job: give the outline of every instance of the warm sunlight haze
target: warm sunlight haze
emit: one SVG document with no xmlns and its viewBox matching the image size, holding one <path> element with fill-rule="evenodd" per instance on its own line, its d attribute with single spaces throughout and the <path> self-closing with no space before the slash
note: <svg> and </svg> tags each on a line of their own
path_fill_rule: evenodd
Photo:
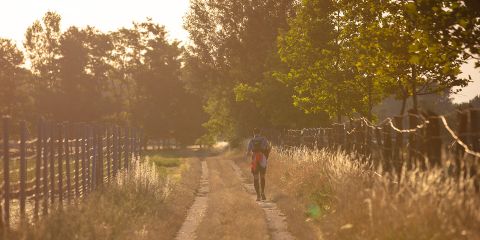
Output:
<svg viewBox="0 0 480 240">
<path fill-rule="evenodd" d="M 13 39 L 17 41 L 23 41 L 26 28 L 31 25 L 34 20 L 41 19 L 46 11 L 54 11 L 58 13 L 62 16 L 62 28 L 65 29 L 73 25 L 81 27 L 89 25 L 94 26 L 103 31 L 115 30 L 121 27 L 129 27 L 133 21 L 142 21 L 149 17 L 153 18 L 153 21 L 165 25 L 171 39 L 176 39 L 184 41 L 188 38 L 188 33 L 184 30 L 182 17 L 186 14 L 189 4 L 189 0 L 81 0 L 10 0 L 2 2 L 0 9 L 0 37 L 4 37 Z"/>
<path fill-rule="evenodd" d="M 72 25 L 79 26 L 85 26 L 89 25 L 94 26 L 103 31 L 115 30 L 118 28 L 131 25 L 132 21 L 142 21 L 151 16 L 155 22 L 165 25 L 168 32 L 170 40 L 177 39 L 184 43 L 188 41 L 188 33 L 183 27 L 183 17 L 186 13 L 189 5 L 189 0 L 89 0 L 79 1 L 69 0 L 65 1 L 61 0 L 12 0 L 6 1 L 0 9 L 0 37 L 14 39 L 18 43 L 24 40 L 25 29 L 35 20 L 41 18 L 45 12 L 50 10 L 58 12 L 62 17 L 62 28 L 64 29 Z M 453 96 L 453 102 L 458 103 L 465 102 L 480 94 L 480 69 L 473 69 L 473 64 L 467 64 L 462 68 L 463 76 L 471 75 L 473 82 L 471 83 L 459 93 Z"/>
<path fill-rule="evenodd" d="M 0 240 L 173 240 L 231 239 L 236 240 L 480 240 L 480 0 L 0 0 Z"/>
</svg>

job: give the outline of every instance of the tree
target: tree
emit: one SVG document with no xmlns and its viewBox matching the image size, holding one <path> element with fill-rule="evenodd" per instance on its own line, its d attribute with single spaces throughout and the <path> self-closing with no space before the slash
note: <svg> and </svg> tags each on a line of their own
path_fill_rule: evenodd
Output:
<svg viewBox="0 0 480 240">
<path fill-rule="evenodd" d="M 391 45 L 385 48 L 384 54 L 388 54 L 388 64 L 395 69 L 398 76 L 398 81 L 406 95 L 412 97 L 413 105 L 414 110 L 418 109 L 418 105 L 417 96 L 422 95 L 447 93 L 451 91 L 452 87 L 457 86 L 463 87 L 468 83 L 468 79 L 464 79 L 457 77 L 460 73 L 460 66 L 466 62 L 461 57 L 463 50 L 463 43 L 453 36 L 444 33 L 449 29 L 446 29 L 441 24 L 435 25 L 437 21 L 442 21 L 451 9 L 453 1 L 447 0 L 441 2 L 428 0 L 424 1 L 415 0 L 413 1 L 394 1 L 387 7 L 389 23 L 385 25 L 384 30 L 391 34 L 388 38 L 390 39 Z M 435 12 L 429 12 L 426 16 L 420 9 L 434 9 L 440 8 Z"/>
<path fill-rule="evenodd" d="M 200 124 L 203 120 L 202 109 L 196 97 L 186 92 L 180 79 L 181 69 L 181 59 L 182 49 L 177 41 L 168 42 L 166 37 L 167 33 L 164 27 L 154 23 L 150 19 L 144 22 L 136 23 L 131 31 L 135 33 L 131 36 L 137 36 L 137 39 L 130 39 L 138 45 L 132 51 L 138 53 L 136 60 L 140 64 L 133 67 L 132 79 L 135 87 L 134 96 L 132 100 L 132 120 L 139 125 L 143 126 L 149 137 L 162 138 L 175 138 L 184 144 L 190 144 L 202 134 Z"/>
<path fill-rule="evenodd" d="M 115 109 L 109 96 L 110 91 L 108 84 L 108 78 L 107 74 L 110 68 L 105 59 L 109 56 L 109 52 L 111 48 L 108 38 L 103 34 L 91 27 L 80 29 L 76 27 L 71 27 L 61 35 L 59 47 L 61 56 L 59 59 L 59 76 L 58 97 L 62 99 L 61 104 L 56 110 L 55 115 L 58 120 L 81 121 L 91 121 L 101 119 L 112 114 Z"/>
<path fill-rule="evenodd" d="M 51 117 L 57 108 L 59 102 L 57 89 L 59 82 L 59 68 L 58 61 L 60 57 L 60 52 L 59 43 L 61 34 L 60 27 L 61 16 L 53 12 L 47 12 L 43 17 L 42 22 L 36 21 L 26 30 L 24 45 L 26 51 L 26 55 L 30 61 L 31 65 L 31 70 L 35 80 L 34 87 L 35 101 L 36 109 L 41 113 Z"/>
<path fill-rule="evenodd" d="M 9 116 L 25 115 L 25 107 L 28 87 L 26 86 L 29 75 L 27 73 L 21 66 L 24 62 L 24 58 L 22 53 L 11 40 L 0 38 L 0 86 L 2 86 L 0 89 L 0 115 L 11 115 Z"/>
<path fill-rule="evenodd" d="M 345 30 L 346 22 L 342 14 L 342 2 L 326 0 L 305 0 L 299 8 L 296 17 L 291 21 L 289 31 L 282 35 L 279 40 L 279 53 L 283 62 L 289 66 L 288 73 L 278 75 L 285 81 L 293 86 L 295 90 L 294 100 L 296 106 L 308 112 L 318 112 L 324 110 L 332 117 L 336 116 L 339 123 L 343 116 L 351 114 L 355 108 L 361 108 L 360 104 L 361 94 L 354 83 L 354 74 L 347 46 L 350 39 Z"/>
<path fill-rule="evenodd" d="M 138 70 L 141 65 L 141 53 L 140 55 L 141 47 L 139 41 L 138 43 L 140 37 L 138 32 L 133 28 L 128 28 L 124 27 L 109 34 L 113 48 L 109 57 L 110 63 L 114 70 L 111 73 L 109 78 L 110 82 L 110 86 L 114 94 L 115 100 L 119 107 L 117 113 L 117 118 L 124 119 L 130 119 L 128 115 L 131 111 L 135 100 L 135 94 L 134 89 L 136 88 L 135 84 L 134 75 Z"/>
<path fill-rule="evenodd" d="M 434 16 L 426 20 L 426 26 L 435 29 L 442 29 L 439 33 L 445 40 L 450 39 L 455 39 L 457 43 L 461 43 L 461 47 L 465 49 L 463 56 L 464 59 L 473 59 L 476 63 L 476 67 L 480 67 L 480 2 L 476 0 L 447 0 L 437 1 L 429 0 L 424 2 L 417 10 L 419 15 L 423 15 Z M 452 46 L 447 46 L 445 47 L 449 48 Z M 458 47 L 454 45 L 451 47 Z"/>
<path fill-rule="evenodd" d="M 290 31 L 281 37 L 279 54 L 290 67 L 288 74 L 283 75 L 284 79 L 295 85 L 297 106 L 308 111 L 326 109 L 332 116 L 336 114 L 339 121 L 342 114 L 348 115 L 354 112 L 366 114 L 371 118 L 372 106 L 390 94 L 395 94 L 403 99 L 402 115 L 405 110 L 406 98 L 412 97 L 414 109 L 418 109 L 417 96 L 421 95 L 449 93 L 454 86 L 465 86 L 469 80 L 459 78 L 460 67 L 465 61 L 461 57 L 463 53 L 462 42 L 459 38 L 446 34 L 445 24 L 435 24 L 450 16 L 450 11 L 457 6 L 452 1 L 446 0 L 440 4 L 436 1 L 423 0 L 403 1 L 362 1 L 304 0 L 296 17 L 292 21 Z M 420 11 L 420 9 L 435 9 L 436 12 Z"/>
<path fill-rule="evenodd" d="M 243 1 L 193 0 L 185 21 L 185 27 L 189 32 L 192 43 L 187 49 L 184 80 L 190 90 L 203 97 L 206 111 L 211 116 L 205 125 L 211 136 L 204 139 L 221 138 L 231 140 L 238 140 L 251 133 L 253 127 L 280 129 L 295 125 L 296 121 L 301 122 L 308 118 L 305 114 L 294 108 L 292 104 L 291 89 L 272 77 L 272 72 L 282 67 L 277 54 L 276 38 L 280 30 L 288 27 L 287 20 L 294 12 L 295 0 L 284 0 L 280 1 L 266 0 Z"/>
</svg>

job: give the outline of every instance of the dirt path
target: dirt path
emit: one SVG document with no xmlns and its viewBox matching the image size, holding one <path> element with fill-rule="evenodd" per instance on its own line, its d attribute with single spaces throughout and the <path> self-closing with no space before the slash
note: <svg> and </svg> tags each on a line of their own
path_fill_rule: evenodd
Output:
<svg viewBox="0 0 480 240">
<path fill-rule="evenodd" d="M 199 189 L 196 195 L 196 197 L 192 206 L 187 213 L 187 217 L 182 226 L 177 234 L 176 239 L 181 240 L 187 240 L 196 238 L 195 232 L 200 223 L 205 215 L 207 207 L 208 193 L 209 192 L 208 169 L 206 161 L 202 161 L 202 172 L 201 176 Z"/>
<path fill-rule="evenodd" d="M 282 169 L 274 159 L 270 159 L 267 175 L 267 199 L 268 199 L 275 203 L 285 216 L 286 223 L 290 232 L 296 239 L 309 240 L 317 240 L 324 239 L 322 232 L 315 220 L 309 219 L 305 213 L 306 209 L 306 205 L 296 196 L 291 193 L 285 192 L 279 185 L 283 183 L 280 179 L 283 173 Z M 245 177 L 250 175 L 249 169 L 249 163 L 247 162 L 242 154 L 234 154 L 232 158 Z"/>
<path fill-rule="evenodd" d="M 266 200 L 268 201 L 261 201 L 256 203 L 265 211 L 266 219 L 267 223 L 272 240 L 286 240 L 295 239 L 292 235 L 288 230 L 285 216 L 277 206 L 276 203 Z M 241 179 L 244 189 L 251 195 L 251 199 L 254 200 L 256 199 L 256 193 L 253 185 L 250 180 L 244 177 L 240 168 L 232 161 L 230 161 L 232 168 L 239 179 Z"/>
<path fill-rule="evenodd" d="M 256 195 L 251 181 L 243 176 L 241 170 L 233 161 L 223 157 L 211 157 L 202 162 L 202 178 L 199 192 L 198 192 L 194 203 L 188 212 L 186 219 L 176 237 L 176 239 L 269 239 L 277 240 L 294 239 L 294 237 L 288 232 L 285 217 L 277 207 L 275 203 L 269 201 L 261 202 L 255 202 Z"/>
<path fill-rule="evenodd" d="M 248 193 L 243 189 L 242 184 L 231 167 L 231 162 L 222 157 L 216 157 L 207 159 L 209 170 L 210 193 L 208 203 L 207 213 L 197 232 L 197 239 L 269 239 L 268 227 L 265 220 L 265 215 Z"/>
</svg>

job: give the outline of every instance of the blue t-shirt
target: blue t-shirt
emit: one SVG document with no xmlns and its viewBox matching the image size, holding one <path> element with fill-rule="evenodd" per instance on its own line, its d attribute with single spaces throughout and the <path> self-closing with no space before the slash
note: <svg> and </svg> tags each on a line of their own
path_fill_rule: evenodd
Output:
<svg viewBox="0 0 480 240">
<path fill-rule="evenodd" d="M 251 152 L 253 149 L 253 142 L 256 141 L 261 141 L 261 145 L 262 149 L 266 150 L 270 147 L 269 146 L 268 140 L 264 137 L 257 135 L 259 136 L 254 136 L 254 138 L 249 141 L 247 149 L 247 152 Z"/>
</svg>

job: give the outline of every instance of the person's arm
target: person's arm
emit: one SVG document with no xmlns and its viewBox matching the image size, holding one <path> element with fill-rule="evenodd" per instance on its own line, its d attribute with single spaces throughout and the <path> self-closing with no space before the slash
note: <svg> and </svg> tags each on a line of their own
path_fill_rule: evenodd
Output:
<svg viewBox="0 0 480 240">
<path fill-rule="evenodd" d="M 267 158 L 269 157 L 269 154 L 271 149 L 271 145 L 269 141 L 265 138 L 264 141 L 265 141 L 264 144 L 265 153 L 264 153 Z"/>
<path fill-rule="evenodd" d="M 247 160 L 249 159 L 250 154 L 252 150 L 252 141 L 250 140 L 247 147 L 247 151 L 245 155 Z"/>
</svg>

